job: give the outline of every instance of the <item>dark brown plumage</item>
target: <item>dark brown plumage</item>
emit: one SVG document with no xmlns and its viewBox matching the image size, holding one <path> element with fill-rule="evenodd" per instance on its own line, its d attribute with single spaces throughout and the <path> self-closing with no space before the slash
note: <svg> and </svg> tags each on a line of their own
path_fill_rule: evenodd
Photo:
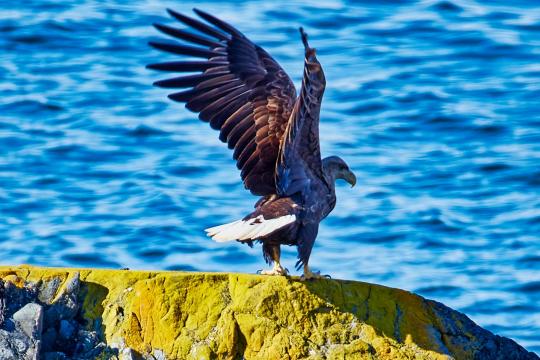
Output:
<svg viewBox="0 0 540 360">
<path fill-rule="evenodd" d="M 278 274 L 286 273 L 279 263 L 280 244 L 299 245 L 299 259 L 297 266 L 304 266 L 305 278 L 316 277 L 307 266 L 320 221 L 332 210 L 335 204 L 334 181 L 340 177 L 354 184 L 356 179 L 345 163 L 336 156 L 321 160 L 318 128 L 320 106 L 326 83 L 322 68 L 316 57 L 315 49 L 309 47 L 306 34 L 300 29 L 305 49 L 305 65 L 302 86 L 299 97 L 288 75 L 266 51 L 253 43 L 232 26 L 207 13 L 193 9 L 205 22 L 168 10 L 172 17 L 198 33 L 155 23 L 156 29 L 182 42 L 151 42 L 152 47 L 171 53 L 205 60 L 177 61 L 148 65 L 150 69 L 184 73 L 194 73 L 156 82 L 155 86 L 183 89 L 168 96 L 173 100 L 186 103 L 187 109 L 199 113 L 199 118 L 220 132 L 219 138 L 231 148 L 246 188 L 256 195 L 264 196 L 256 204 L 255 211 L 241 220 L 206 230 L 217 241 L 237 240 L 251 244 L 255 240 L 262 241 L 265 260 L 275 263 L 273 270 L 265 273 Z"/>
</svg>

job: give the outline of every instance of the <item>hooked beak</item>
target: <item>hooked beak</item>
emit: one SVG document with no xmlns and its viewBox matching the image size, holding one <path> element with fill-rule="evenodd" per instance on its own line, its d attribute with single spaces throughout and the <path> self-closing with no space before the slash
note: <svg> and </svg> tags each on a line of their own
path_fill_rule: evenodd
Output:
<svg viewBox="0 0 540 360">
<path fill-rule="evenodd" d="M 351 187 L 353 187 L 357 184 L 356 183 L 357 180 L 355 175 L 352 171 L 348 170 L 344 175 L 344 180 L 351 184 Z"/>
</svg>

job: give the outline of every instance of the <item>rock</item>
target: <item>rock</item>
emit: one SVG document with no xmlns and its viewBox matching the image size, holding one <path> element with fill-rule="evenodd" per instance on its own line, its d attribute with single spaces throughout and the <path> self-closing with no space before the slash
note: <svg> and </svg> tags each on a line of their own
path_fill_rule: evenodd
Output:
<svg viewBox="0 0 540 360">
<path fill-rule="evenodd" d="M 139 360 L 131 348 L 125 348 L 120 352 L 119 357 L 118 355 L 119 360 Z"/>
<path fill-rule="evenodd" d="M 74 325 L 72 325 L 69 321 L 65 320 L 61 320 L 59 329 L 58 334 L 60 338 L 65 340 L 70 339 L 73 335 L 76 329 Z"/>
<path fill-rule="evenodd" d="M 13 314 L 13 319 L 15 322 L 16 326 L 20 328 L 28 337 L 38 339 L 41 337 L 42 328 L 43 324 L 43 310 L 42 306 L 35 303 L 30 303 L 23 306 L 20 310 Z"/>
<path fill-rule="evenodd" d="M 42 303 L 47 304 L 51 304 L 61 284 L 62 280 L 58 277 L 55 277 L 50 280 L 43 282 L 39 290 L 38 298 Z"/>
<path fill-rule="evenodd" d="M 91 331 L 81 330 L 78 333 L 78 339 L 79 341 L 77 345 L 77 349 L 76 352 L 79 353 L 87 353 L 93 350 L 99 342 L 99 340 L 95 333 Z"/>
<path fill-rule="evenodd" d="M 42 345 L 41 350 L 44 352 L 53 352 L 57 338 L 57 333 L 55 328 L 51 327 L 44 331 L 41 338 L 42 340 Z"/>
<path fill-rule="evenodd" d="M 5 304 L 4 283 L 0 278 L 0 326 L 1 328 L 4 322 L 5 306 Z"/>
<path fill-rule="evenodd" d="M 112 349 L 106 344 L 100 340 L 100 338 L 96 332 L 94 331 L 79 330 L 76 338 L 77 342 L 76 345 L 76 349 L 74 353 L 77 359 L 91 359 L 104 358 L 109 359 L 112 355 L 116 355 L 118 351 Z"/>
<path fill-rule="evenodd" d="M 60 293 L 52 304 L 46 309 L 44 319 L 46 328 L 50 328 L 59 322 L 64 319 L 69 320 L 73 319 L 76 315 L 79 309 L 77 297 L 80 287 L 79 273 L 75 272 L 66 280 L 64 286 L 60 289 Z M 53 277 L 53 281 L 57 281 L 58 277 Z M 41 286 L 47 288 L 43 285 Z"/>
<path fill-rule="evenodd" d="M 67 280 L 66 283 L 64 291 L 65 294 L 73 295 L 72 294 L 76 295 L 78 292 L 80 288 L 80 274 L 79 272 L 75 272 L 72 277 Z"/>
<path fill-rule="evenodd" d="M 22 307 L 28 303 L 35 302 L 37 293 L 37 288 L 36 283 L 25 284 L 24 280 L 13 274 L 9 274 L 5 277 L 11 280 L 7 281 L 4 277 L 4 295 L 5 306 L 3 311 L 4 315 L 4 318 L 9 318 Z"/>
<path fill-rule="evenodd" d="M 39 283 L 58 277 L 62 281 L 55 302 L 71 299 L 75 306 L 58 307 L 70 315 L 66 318 L 61 311 L 55 320 L 72 322 L 81 317 L 83 329 L 76 332 L 77 350 L 73 357 L 86 359 L 131 356 L 146 359 L 313 359 L 480 359 L 485 360 L 508 359 L 540 359 L 511 340 L 497 336 L 475 324 L 464 315 L 441 304 L 402 290 L 354 281 L 330 280 L 303 282 L 294 277 L 272 277 L 255 275 L 107 270 L 83 270 L 22 267 L 0 267 L 0 276 L 16 274 L 29 282 Z"/>
<path fill-rule="evenodd" d="M 16 275 L 14 274 L 8 274 L 3 278 L 4 282 L 8 282 L 14 284 L 19 285 L 25 282 L 24 281 L 24 280 Z"/>
<path fill-rule="evenodd" d="M 0 359 L 5 360 L 12 360 L 10 359 L 16 360 L 17 358 L 17 351 L 14 347 L 11 342 L 12 340 L 11 334 L 9 332 L 0 329 Z M 23 349 L 23 351 L 25 350 L 27 349 Z"/>
<path fill-rule="evenodd" d="M 50 358 L 86 360 L 100 358 L 114 358 L 114 353 L 109 353 L 107 345 L 101 340 L 101 332 L 95 330 L 79 331 L 86 323 L 84 319 L 77 317 L 80 307 L 80 281 L 78 272 L 64 277 L 53 276 L 35 281 L 27 281 L 21 276 L 11 273 L 4 277 L 8 282 L 1 282 L 0 302 L 8 307 L 2 307 L 2 332 L 0 332 L 0 360 L 6 358 L 23 359 Z"/>
<path fill-rule="evenodd" d="M 22 332 L 8 332 L 0 328 L 0 360 L 34 360 L 38 358 L 39 347 L 37 345 L 32 339 Z"/>
<path fill-rule="evenodd" d="M 60 352 L 45 352 L 43 355 L 43 360 L 68 360 L 68 358 L 64 353 Z"/>
<path fill-rule="evenodd" d="M 9 333 L 8 347 L 15 349 L 17 356 L 22 359 L 37 359 L 39 355 L 41 342 L 41 336 L 43 321 L 43 309 L 41 305 L 34 303 L 29 303 L 13 314 L 13 320 L 18 331 Z"/>
<path fill-rule="evenodd" d="M 153 354 L 154 359 L 159 360 L 166 360 L 166 358 L 164 352 L 161 350 L 154 350 Z"/>
</svg>

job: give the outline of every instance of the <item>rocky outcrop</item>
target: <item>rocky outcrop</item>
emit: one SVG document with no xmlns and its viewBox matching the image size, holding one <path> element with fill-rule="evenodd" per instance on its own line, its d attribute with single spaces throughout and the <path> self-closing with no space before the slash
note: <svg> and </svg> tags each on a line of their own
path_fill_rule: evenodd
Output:
<svg viewBox="0 0 540 360">
<path fill-rule="evenodd" d="M 114 355 L 114 351 L 108 351 L 107 346 L 100 338 L 101 332 L 97 329 L 87 329 L 85 321 L 80 315 L 82 311 L 80 293 L 81 283 L 77 272 L 69 278 L 63 281 L 59 276 L 44 281 L 28 282 L 13 274 L 6 276 L 4 280 L 0 279 L 0 360 L 19 360 L 46 359 L 50 360 L 71 359 L 94 359 L 100 356 Z"/>
<path fill-rule="evenodd" d="M 337 280 L 302 282 L 296 278 L 274 277 L 240 274 L 161 272 L 114 270 L 65 269 L 22 267 L 0 267 L 0 343 L 16 338 L 28 346 L 15 354 L 13 358 L 33 358 L 39 354 L 48 359 L 76 358 L 163 359 L 490 359 L 539 359 L 535 354 L 528 352 L 513 341 L 493 334 L 479 327 L 464 315 L 441 304 L 402 290 L 361 282 Z M 9 353 L 0 351 L 0 359 L 9 359 Z M 13 343 L 5 348 L 13 350 Z"/>
</svg>

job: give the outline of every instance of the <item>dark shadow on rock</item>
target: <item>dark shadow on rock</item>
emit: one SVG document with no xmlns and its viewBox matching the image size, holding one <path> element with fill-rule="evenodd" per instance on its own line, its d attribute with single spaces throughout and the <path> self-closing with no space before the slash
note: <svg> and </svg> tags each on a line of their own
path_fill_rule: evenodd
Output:
<svg viewBox="0 0 540 360">
<path fill-rule="evenodd" d="M 104 309 L 102 305 L 108 294 L 109 290 L 105 287 L 96 283 L 84 281 L 82 284 L 81 289 L 78 295 L 78 301 L 83 305 L 81 311 L 77 314 L 77 318 L 80 323 L 85 324 L 86 327 L 95 331 L 100 334 L 104 334 L 105 330 L 102 319 L 102 316 Z M 92 322 L 91 324 L 88 319 Z"/>
<path fill-rule="evenodd" d="M 236 339 L 235 344 L 235 351 L 232 357 L 236 360 L 241 360 L 245 359 L 245 351 L 247 347 L 247 340 L 245 336 L 241 331 L 238 325 L 236 323 L 235 326 L 235 335 Z"/>
<path fill-rule="evenodd" d="M 456 349 L 456 351 L 464 351 L 471 346 L 471 339 L 475 339 L 473 357 L 474 360 L 503 360 L 507 359 L 526 360 L 540 359 L 536 354 L 529 352 L 514 341 L 508 338 L 496 335 L 476 324 L 464 314 L 454 310 L 436 301 L 424 299 L 426 305 L 434 320 L 434 327 L 438 332 L 443 343 L 450 349 Z"/>
</svg>

